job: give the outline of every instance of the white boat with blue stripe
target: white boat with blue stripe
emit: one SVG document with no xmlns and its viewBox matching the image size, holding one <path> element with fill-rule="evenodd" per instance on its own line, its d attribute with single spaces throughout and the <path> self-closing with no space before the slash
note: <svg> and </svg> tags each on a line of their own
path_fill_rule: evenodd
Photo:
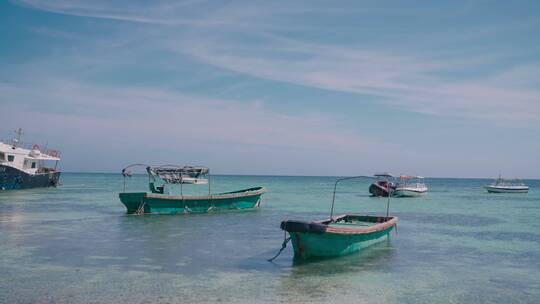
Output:
<svg viewBox="0 0 540 304">
<path fill-rule="evenodd" d="M 489 185 L 485 186 L 486 190 L 490 193 L 528 193 L 529 187 L 524 184 L 521 179 L 516 178 L 516 179 L 509 180 L 503 179 L 499 174 L 499 178 Z"/>
</svg>

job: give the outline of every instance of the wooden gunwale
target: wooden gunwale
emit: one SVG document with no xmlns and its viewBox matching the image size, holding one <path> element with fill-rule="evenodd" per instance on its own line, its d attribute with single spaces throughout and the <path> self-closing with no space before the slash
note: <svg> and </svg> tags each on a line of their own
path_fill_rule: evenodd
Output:
<svg viewBox="0 0 540 304">
<path fill-rule="evenodd" d="M 324 220 L 314 222 L 316 223 L 326 225 L 326 229 L 325 233 L 342 234 L 367 234 L 382 231 L 387 229 L 397 224 L 398 218 L 396 217 L 389 217 L 390 219 L 384 222 L 375 224 L 375 225 L 363 228 L 357 227 L 351 228 L 353 227 L 335 227 L 329 226 L 329 220 Z M 337 220 L 350 215 L 340 215 L 342 216 L 336 217 Z M 383 219 L 385 217 L 379 217 Z"/>
<path fill-rule="evenodd" d="M 215 200 L 235 198 L 245 197 L 256 196 L 266 193 L 267 191 L 265 187 L 261 187 L 257 190 L 252 190 L 246 189 L 246 192 L 228 193 L 223 193 L 210 195 L 200 196 L 181 196 L 183 195 L 175 196 L 168 195 L 149 193 L 145 193 L 145 198 L 153 198 L 173 200 Z"/>
</svg>

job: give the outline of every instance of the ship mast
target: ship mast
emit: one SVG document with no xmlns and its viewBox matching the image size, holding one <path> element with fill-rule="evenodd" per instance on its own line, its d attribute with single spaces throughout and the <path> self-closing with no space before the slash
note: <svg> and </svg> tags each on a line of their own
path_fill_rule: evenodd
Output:
<svg viewBox="0 0 540 304">
<path fill-rule="evenodd" d="M 16 145 L 21 143 L 21 137 L 23 133 L 22 128 L 18 128 L 15 132 L 17 134 L 17 138 L 15 139 L 13 139 L 13 146 L 17 146 Z"/>
</svg>

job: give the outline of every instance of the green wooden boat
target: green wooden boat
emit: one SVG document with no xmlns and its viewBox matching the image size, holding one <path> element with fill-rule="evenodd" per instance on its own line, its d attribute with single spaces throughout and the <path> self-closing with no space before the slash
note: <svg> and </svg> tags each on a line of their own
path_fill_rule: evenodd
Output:
<svg viewBox="0 0 540 304">
<path fill-rule="evenodd" d="M 337 257 L 353 253 L 361 250 L 373 244 L 388 238 L 390 233 L 397 224 L 398 218 L 388 216 L 389 206 L 389 197 L 385 216 L 347 214 L 335 217 L 333 215 L 335 196 L 337 185 L 340 181 L 359 177 L 348 177 L 346 178 L 338 179 L 335 184 L 331 210 L 329 219 L 309 222 L 296 220 L 288 220 L 282 221 L 280 226 L 290 237 L 285 239 L 281 251 L 285 248 L 288 241 L 292 241 L 295 257 L 300 259 Z M 271 261 L 279 255 L 279 253 L 270 260 Z"/>
<path fill-rule="evenodd" d="M 149 166 L 141 164 L 134 164 L 123 169 L 122 174 L 124 177 L 124 191 L 119 194 L 120 201 L 125 205 L 128 214 L 181 214 L 204 213 L 227 210 L 239 210 L 254 209 L 260 207 L 261 197 L 267 190 L 263 187 L 256 187 L 229 192 L 210 194 L 209 169 L 204 167 L 178 166 L 169 165 L 161 166 Z M 149 176 L 149 192 L 125 192 L 125 179 L 131 175 L 129 169 L 136 166 L 145 166 Z M 208 195 L 183 195 L 183 184 L 192 184 L 197 185 L 204 184 L 208 185 Z M 180 189 L 180 195 L 171 195 L 170 191 L 172 186 L 178 186 Z"/>
<path fill-rule="evenodd" d="M 387 238 L 390 232 L 397 225 L 397 217 L 386 217 L 363 215 L 347 214 L 330 219 L 311 222 L 288 220 L 281 222 L 281 229 L 289 233 L 292 243 L 294 251 L 296 257 L 305 259 L 315 257 L 335 257 L 353 253 Z"/>
</svg>

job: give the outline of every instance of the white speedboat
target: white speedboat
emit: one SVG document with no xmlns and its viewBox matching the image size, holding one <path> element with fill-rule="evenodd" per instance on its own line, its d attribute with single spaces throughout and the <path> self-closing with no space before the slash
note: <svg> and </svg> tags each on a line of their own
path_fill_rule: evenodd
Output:
<svg viewBox="0 0 540 304">
<path fill-rule="evenodd" d="M 528 193 L 529 187 L 524 184 L 520 179 L 506 180 L 499 176 L 499 178 L 489 185 L 485 186 L 486 190 L 490 193 Z"/>
<path fill-rule="evenodd" d="M 424 195 L 427 193 L 428 189 L 424 182 L 424 178 L 419 176 L 400 176 L 400 179 L 392 193 L 392 196 L 397 197 L 419 197 Z"/>
</svg>

